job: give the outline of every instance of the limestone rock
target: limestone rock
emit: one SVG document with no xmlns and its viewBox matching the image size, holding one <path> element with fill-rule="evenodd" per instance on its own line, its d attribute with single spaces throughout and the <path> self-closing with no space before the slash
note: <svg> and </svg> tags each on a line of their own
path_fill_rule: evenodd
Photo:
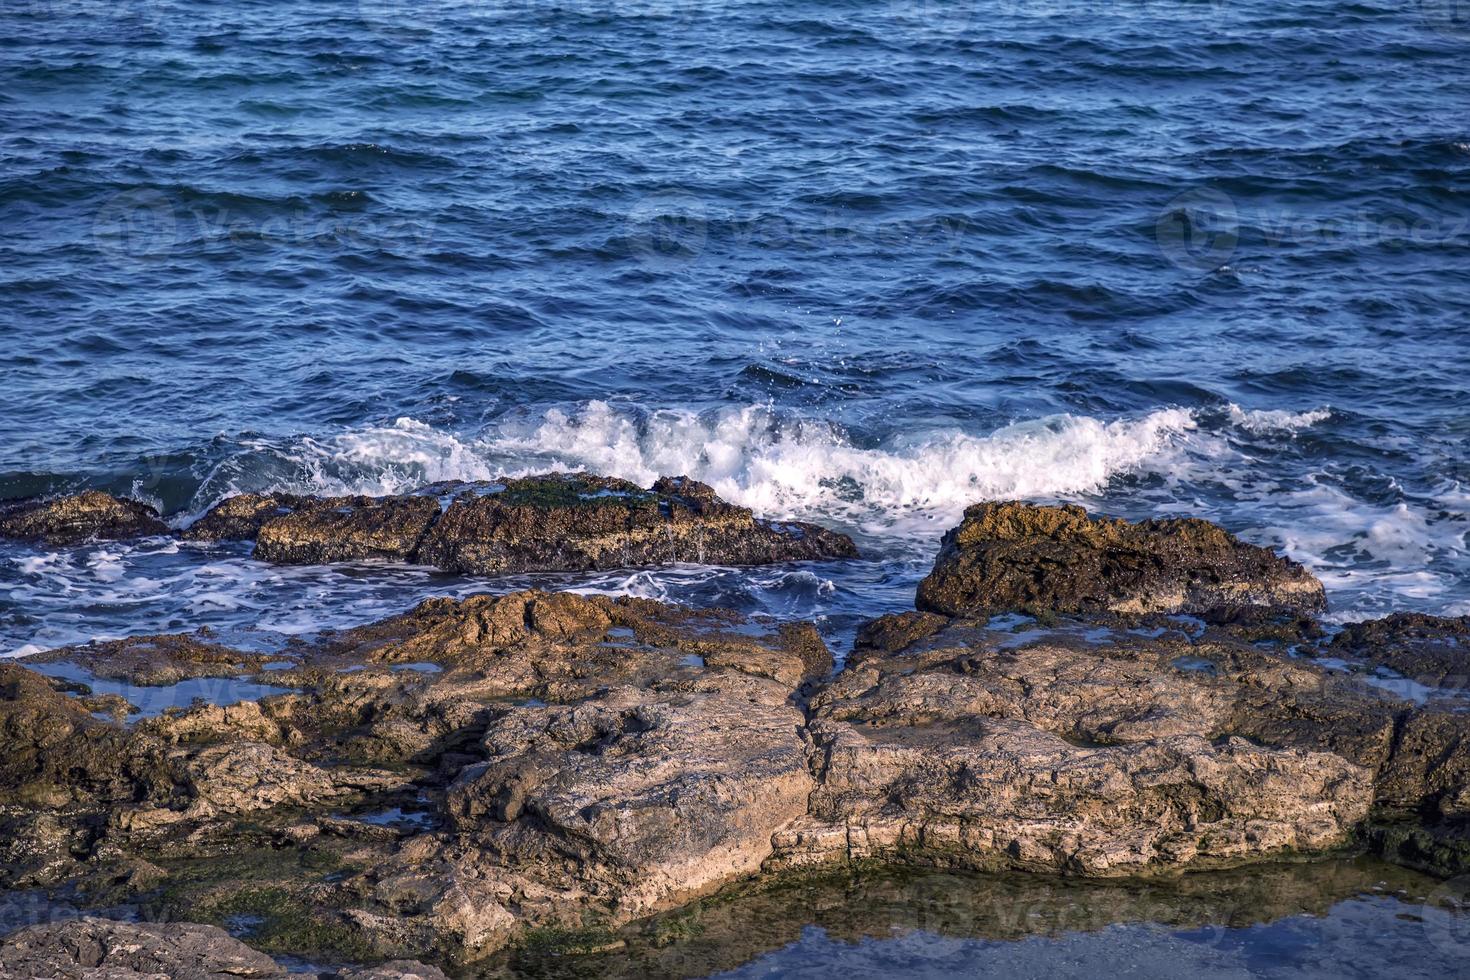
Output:
<svg viewBox="0 0 1470 980">
<path fill-rule="evenodd" d="M 1317 612 L 1326 607 L 1323 586 L 1301 566 L 1266 549 L 1246 544 L 1212 523 L 1195 519 L 1151 520 L 1136 524 L 1109 518 L 1094 518 L 1077 506 L 1050 507 L 1008 502 L 978 504 L 967 509 L 962 524 L 946 534 L 933 570 L 918 586 L 918 608 L 949 615 L 1007 611 L 1156 613 L 1213 615 L 1239 607 L 1260 606 L 1295 612 Z"/>
</svg>

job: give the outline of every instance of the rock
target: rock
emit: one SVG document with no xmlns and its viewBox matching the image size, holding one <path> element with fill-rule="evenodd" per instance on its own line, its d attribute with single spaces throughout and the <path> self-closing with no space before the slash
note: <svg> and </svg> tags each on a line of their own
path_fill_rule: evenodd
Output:
<svg viewBox="0 0 1470 980">
<path fill-rule="evenodd" d="M 31 498 L 0 502 L 0 538 L 40 541 L 53 546 L 75 544 L 91 540 L 116 540 L 170 533 L 153 507 L 132 500 L 120 499 L 99 491 L 86 491 L 78 494 L 48 499 Z"/>
<path fill-rule="evenodd" d="M 954 620 L 936 631 L 928 620 L 907 646 L 875 642 L 885 637 L 902 637 L 913 615 L 868 627 L 846 670 L 813 696 L 812 736 L 849 775 L 846 791 L 818 805 L 835 784 L 829 774 L 812 800 L 826 824 L 803 828 L 804 840 L 787 842 L 796 859 L 818 858 L 863 827 L 861 847 L 883 853 L 897 841 L 914 852 L 910 838 L 955 817 L 937 801 L 958 789 L 941 790 L 944 753 L 966 746 L 992 767 L 1043 744 L 997 722 L 1019 723 L 1055 736 L 1043 770 L 1062 774 L 1080 753 L 1096 765 L 1118 747 L 1189 747 L 1192 772 L 1244 771 L 1270 757 L 1270 771 L 1293 774 L 1275 803 L 1298 816 L 1332 811 L 1333 832 L 1318 838 L 1315 823 L 1300 824 L 1297 848 L 1321 848 L 1334 832 L 1340 841 L 1371 813 L 1375 821 L 1410 822 L 1446 839 L 1460 836 L 1470 798 L 1470 701 L 1450 699 L 1422 704 L 1394 697 L 1370 674 L 1325 669 L 1314 660 L 1241 640 L 1229 628 L 1147 637 L 1092 621 L 1061 625 L 1034 638 L 987 629 L 982 621 Z M 1240 787 L 1217 786 L 1207 810 L 1228 815 L 1232 805 L 1225 791 Z M 970 791 L 981 770 L 979 762 L 953 778 Z M 972 806 L 993 821 L 1006 811 L 1004 801 Z M 1087 806 L 1074 800 L 1057 806 L 1060 814 L 1074 817 Z M 1201 770 L 1202 761 L 1233 745 L 1232 762 L 1216 758 Z M 1261 824 L 1254 823 L 1252 847 L 1266 846 Z M 1127 796 L 1110 800 L 1109 812 L 1127 810 Z M 1034 759 L 1018 768 L 1022 774 L 1037 768 Z M 1168 825 L 1156 816 L 1148 826 Z"/>
<path fill-rule="evenodd" d="M 1130 875 L 1184 867 L 1211 867 L 1264 859 L 1274 854 L 1318 851 L 1342 845 L 1373 803 L 1372 771 L 1330 752 L 1258 745 L 1230 732 L 1242 695 L 1240 685 L 1171 668 L 1172 649 L 1152 648 L 1143 640 L 1109 650 L 1086 643 L 1039 643 L 999 649 L 1000 637 L 968 624 L 957 624 L 917 640 L 911 652 L 870 649 L 813 698 L 812 738 L 818 782 L 809 817 L 779 841 L 782 860 L 792 863 L 871 857 L 986 869 L 1009 868 L 1099 876 Z M 867 634 L 893 635 L 892 625 Z"/>
<path fill-rule="evenodd" d="M 1431 616 L 1414 613 L 1398 613 L 1382 619 L 1348 624 L 1332 641 L 1329 652 L 1338 657 L 1363 660 L 1391 670 L 1406 678 L 1427 686 L 1470 690 L 1470 616 L 1451 618 Z"/>
<path fill-rule="evenodd" d="M 287 565 L 377 558 L 431 565 L 457 573 L 485 575 L 581 571 L 690 562 L 743 565 L 857 556 L 849 538 L 809 523 L 758 521 L 749 510 L 721 501 L 708 486 L 682 478 L 660 480 L 648 491 L 625 481 L 582 474 L 557 473 L 494 484 L 442 483 L 407 496 L 310 498 L 288 495 L 242 495 L 225 500 L 183 533 L 194 540 L 255 539 L 257 558 Z"/>
<path fill-rule="evenodd" d="M 292 646 L 279 655 L 295 665 L 268 674 L 299 692 L 226 707 L 204 704 L 122 726 L 97 719 L 78 686 L 0 662 L 0 829 L 12 832 L 13 884 L 95 881 L 111 893 L 159 886 L 125 869 L 190 861 L 187 880 L 169 879 L 171 911 L 217 923 L 243 910 L 266 919 L 264 949 L 302 953 L 299 935 L 326 936 L 334 956 L 397 955 L 447 948 L 465 955 L 502 945 L 531 928 L 562 928 L 591 915 L 617 921 L 677 903 L 760 869 L 776 829 L 804 813 L 812 786 L 796 690 L 829 673 L 832 661 L 813 627 L 668 606 L 644 600 L 533 592 L 427 601 L 408 614 Z M 56 651 L 55 657 L 146 679 L 207 676 L 230 659 L 260 669 L 257 657 L 189 637 L 153 637 Z M 338 863 L 357 870 L 336 884 L 323 884 L 320 868 Z M 358 812 L 409 812 L 370 822 Z M 242 869 L 241 854 L 268 855 Z"/>
<path fill-rule="evenodd" d="M 209 634 L 143 638 L 72 648 L 47 657 L 139 682 L 209 677 L 223 668 L 274 681 L 291 691 L 231 705 L 200 704 L 123 724 L 107 721 L 82 685 L 0 661 L 0 881 L 11 887 L 66 887 L 100 902 L 147 899 L 159 913 L 216 925 L 250 917 L 249 942 L 264 951 L 360 963 L 416 957 L 468 962 L 509 946 L 592 951 L 627 942 L 630 925 L 746 880 L 868 859 L 911 866 L 1032 870 L 1091 878 L 1148 876 L 1306 856 L 1366 842 L 1406 863 L 1446 870 L 1469 853 L 1470 757 L 1462 702 L 1451 689 L 1421 703 L 1381 689 L 1379 676 L 1310 657 L 1321 638 L 1310 624 L 1240 612 L 1219 627 L 1111 613 L 1000 630 L 988 620 L 916 611 L 881 617 L 863 628 L 841 674 L 813 626 L 634 599 L 531 591 L 426 601 L 401 616 L 295 641 L 270 656 L 233 650 Z"/>
<path fill-rule="evenodd" d="M 265 954 L 256 952 L 218 927 L 185 923 L 131 923 L 88 917 L 57 923 L 32 926 L 10 935 L 0 945 L 0 976 L 22 980 L 118 980 L 167 977 L 173 980 L 234 980 L 253 977 L 285 977 L 287 971 Z"/>
<path fill-rule="evenodd" d="M 413 561 L 423 537 L 439 513 L 439 503 L 434 498 L 409 496 L 376 498 L 359 496 L 313 500 L 302 504 L 288 514 L 267 519 L 256 534 L 255 558 L 279 564 L 320 564 L 371 559 L 395 561 Z"/>
<path fill-rule="evenodd" d="M 772 835 L 806 812 L 808 796 L 814 787 L 800 733 L 802 713 L 788 702 L 791 690 L 773 681 L 720 671 L 690 681 L 647 689 L 615 688 L 580 704 L 514 708 L 492 723 L 484 738 L 489 761 L 463 771 L 449 792 L 448 810 L 459 832 L 517 876 L 536 880 L 549 897 L 547 913 L 573 919 L 577 908 L 566 900 L 616 902 L 617 917 L 627 919 L 686 901 L 737 878 L 756 873 L 771 853 Z"/>
<path fill-rule="evenodd" d="M 232 496 L 219 503 L 180 533 L 185 540 L 202 541 L 254 540 L 262 527 L 267 521 L 289 515 L 298 508 L 310 504 L 312 498 L 293 494 L 262 494 L 247 493 Z"/>
<path fill-rule="evenodd" d="M 1266 606 L 1279 611 L 1309 613 L 1325 609 L 1324 587 L 1301 566 L 1260 547 L 1246 544 L 1217 526 L 1198 519 L 1151 520 L 1135 524 L 1111 518 L 1093 518 L 1077 506 L 1039 506 L 1010 501 L 968 507 L 961 525 L 946 534 L 933 570 L 918 586 L 918 608 L 949 615 L 1025 611 L 1052 613 L 1164 613 L 1212 616 L 1244 606 Z"/>
<path fill-rule="evenodd" d="M 761 522 L 747 509 L 724 503 L 707 486 L 685 479 L 662 479 L 646 491 L 629 482 L 580 474 L 555 474 L 506 482 L 504 490 L 492 493 L 456 492 L 443 516 L 431 529 L 420 552 L 420 561 L 451 571 L 470 574 L 509 574 L 540 571 L 581 571 L 692 562 L 704 564 L 755 565 L 787 561 L 856 556 L 856 550 L 848 538 L 810 524 Z"/>
</svg>

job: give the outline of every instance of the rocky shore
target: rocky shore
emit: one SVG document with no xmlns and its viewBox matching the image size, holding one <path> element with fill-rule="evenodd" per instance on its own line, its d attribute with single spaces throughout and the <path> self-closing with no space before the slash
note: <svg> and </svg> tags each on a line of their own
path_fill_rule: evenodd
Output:
<svg viewBox="0 0 1470 980">
<path fill-rule="evenodd" d="M 281 493 L 232 495 L 177 533 L 192 542 L 251 541 L 256 559 L 278 564 L 315 564 L 370 560 L 408 562 L 471 575 L 585 571 L 689 563 L 745 566 L 814 559 L 858 557 L 849 537 L 805 522 L 773 522 L 756 519 L 750 510 L 723 501 L 708 486 L 685 478 L 663 478 L 646 490 L 622 480 L 579 473 L 552 473 L 495 483 L 442 482 L 405 495 L 320 497 Z M 90 491 L 50 500 L 31 499 L 0 504 L 0 537 L 61 545 L 175 533 L 149 505 Z"/>
<path fill-rule="evenodd" d="M 718 894 L 768 895 L 776 884 L 876 868 L 1038 873 L 1094 882 L 1230 880 L 1193 874 L 1361 852 L 1444 877 L 1470 872 L 1470 620 L 1403 614 L 1334 632 L 1319 621 L 1325 592 L 1305 568 L 1199 519 L 1128 523 L 1090 516 L 1076 507 L 977 504 L 947 536 L 913 608 L 878 617 L 835 659 L 813 626 L 622 598 L 535 591 L 425 601 L 404 615 L 259 651 L 239 648 L 207 632 L 94 643 L 0 663 L 0 888 L 92 909 L 126 909 L 137 922 L 95 917 L 31 926 L 0 943 L 0 976 L 278 976 L 280 954 L 359 965 L 341 976 L 438 976 L 537 947 L 591 953 L 676 921 Z M 290 563 L 388 558 L 482 575 L 695 561 L 741 564 L 856 555 L 848 539 L 812 525 L 766 524 L 688 480 L 661 480 L 649 490 L 602 478 L 559 475 L 497 485 L 447 485 L 396 498 L 231 497 L 184 531 L 186 539 L 254 539 L 257 558 Z M 165 531 L 157 516 L 99 495 L 0 509 L 0 532 L 52 542 Z"/>
</svg>

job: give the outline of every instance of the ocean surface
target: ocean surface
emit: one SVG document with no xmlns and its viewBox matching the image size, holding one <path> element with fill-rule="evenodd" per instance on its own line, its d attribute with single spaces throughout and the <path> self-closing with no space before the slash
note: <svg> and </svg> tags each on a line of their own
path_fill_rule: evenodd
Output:
<svg viewBox="0 0 1470 980">
<path fill-rule="evenodd" d="M 814 519 L 852 532 L 869 560 L 746 570 L 695 567 L 538 579 L 535 583 L 814 618 L 838 648 L 864 618 L 911 606 L 913 589 L 966 504 L 987 499 L 1068 500 L 1123 517 L 1196 514 L 1307 563 L 1324 581 L 1338 621 L 1403 609 L 1470 614 L 1470 19 L 1456 3 L 1301 0 L 830 0 L 12 0 L 0 19 L 0 498 L 98 487 L 150 501 L 181 525 L 229 493 L 255 490 L 390 493 L 431 481 L 583 468 L 639 481 L 685 473 L 767 517 Z M 427 597 L 525 586 L 398 567 L 277 568 L 251 562 L 245 546 L 196 546 L 158 539 L 60 550 L 0 545 L 0 654 L 16 655 L 87 639 L 208 626 L 292 634 L 372 620 Z M 831 962 L 813 933 L 807 962 Z"/>
</svg>

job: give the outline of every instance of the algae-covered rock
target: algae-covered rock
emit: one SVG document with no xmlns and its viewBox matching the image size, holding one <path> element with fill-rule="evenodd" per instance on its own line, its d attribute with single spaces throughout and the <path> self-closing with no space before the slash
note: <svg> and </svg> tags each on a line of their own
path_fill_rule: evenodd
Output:
<svg viewBox="0 0 1470 980">
<path fill-rule="evenodd" d="M 1151 520 L 1140 523 L 1090 516 L 1081 508 L 1008 502 L 978 504 L 967 509 L 962 524 L 946 534 L 933 570 L 918 586 L 918 608 L 949 615 L 1025 610 L 1055 613 L 1179 613 L 1214 616 L 1241 607 L 1264 606 L 1283 611 L 1311 613 L 1326 608 L 1323 587 L 1305 568 L 1264 548 L 1248 545 L 1212 523 L 1196 519 Z"/>
<path fill-rule="evenodd" d="M 504 489 L 484 493 L 482 488 L 450 488 L 448 508 L 430 530 L 419 552 L 419 561 L 452 571 L 473 574 L 501 574 L 541 571 L 582 571 L 691 562 L 704 564 L 757 565 L 788 561 L 857 556 L 850 539 L 815 525 L 797 522 L 776 523 L 757 520 L 749 510 L 722 501 L 707 486 L 685 479 L 662 479 L 646 490 L 624 481 L 581 474 L 553 474 L 505 482 Z"/>
<path fill-rule="evenodd" d="M 50 545 L 70 545 L 92 540 L 114 540 L 170 533 L 155 509 L 138 501 L 123 499 L 98 491 L 86 491 L 78 494 L 47 499 L 33 498 L 0 502 L 0 538 L 40 541 Z"/>
<path fill-rule="evenodd" d="M 183 533 L 196 540 L 255 539 L 255 557 L 272 562 L 294 564 L 381 558 L 430 565 L 458 573 L 492 575 L 532 572 L 570 572 L 691 562 L 742 565 L 856 556 L 856 548 L 848 537 L 808 523 L 759 521 L 749 510 L 720 500 L 708 486 L 682 478 L 664 478 L 646 490 L 626 481 L 583 474 L 552 474 L 494 483 L 444 483 L 403 496 L 314 498 L 289 495 L 242 495 L 224 500 Z"/>
</svg>

